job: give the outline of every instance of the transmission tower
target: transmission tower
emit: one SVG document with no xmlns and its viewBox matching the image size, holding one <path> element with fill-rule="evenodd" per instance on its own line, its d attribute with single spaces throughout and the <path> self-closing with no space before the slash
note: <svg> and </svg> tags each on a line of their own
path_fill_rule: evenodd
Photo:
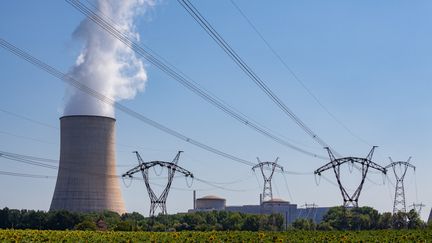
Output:
<svg viewBox="0 0 432 243">
<path fill-rule="evenodd" d="M 336 159 L 329 147 L 325 148 L 328 152 L 330 158 L 330 162 L 319 168 L 313 173 L 321 177 L 321 173 L 332 168 L 336 177 L 339 188 L 343 198 L 343 206 L 348 207 L 352 206 L 354 207 L 358 207 L 358 200 L 365 180 L 368 172 L 369 168 L 374 169 L 386 174 L 387 170 L 381 166 L 371 161 L 374 151 L 377 146 L 373 146 L 366 158 L 352 157 L 348 157 L 340 158 Z M 360 165 L 360 168 L 357 168 L 361 171 L 362 177 L 360 184 L 352 195 L 350 195 L 342 184 L 341 179 L 340 166 L 346 163 L 351 163 L 352 166 Z"/>
<path fill-rule="evenodd" d="M 263 201 L 266 201 L 274 199 L 273 198 L 271 181 L 275 170 L 277 168 L 281 169 L 281 171 L 283 171 L 283 167 L 277 164 L 278 158 L 273 162 L 261 162 L 259 158 L 257 158 L 258 162 L 258 164 L 252 167 L 252 170 L 255 171 L 255 169 L 259 167 L 262 174 L 264 180 L 263 191 Z M 264 170 L 266 170 L 270 171 L 270 174 L 268 175 L 265 174 Z"/>
<path fill-rule="evenodd" d="M 167 214 L 166 202 L 168 195 L 174 176 L 176 172 L 183 174 L 187 179 L 187 177 L 194 178 L 193 174 L 187 170 L 177 165 L 180 155 L 184 151 L 179 151 L 175 157 L 172 162 L 156 161 L 144 162 L 140 155 L 137 151 L 134 151 L 137 157 L 139 165 L 131 169 L 122 175 L 123 178 L 133 178 L 133 174 L 141 172 L 149 195 L 151 204 L 150 207 L 150 211 L 149 215 L 154 216 L 157 208 L 160 208 L 162 214 Z M 148 170 L 154 166 L 159 166 L 163 168 L 167 168 L 168 172 L 168 181 L 162 193 L 157 197 L 155 193 L 151 187 L 149 181 L 149 175 Z"/>
<path fill-rule="evenodd" d="M 390 156 L 389 158 L 391 163 L 385 167 L 386 169 L 391 167 L 393 170 L 396 179 L 395 192 L 393 208 L 393 213 L 402 212 L 406 213 L 405 193 L 404 186 L 404 179 L 408 168 L 412 168 L 415 172 L 415 166 L 414 166 L 409 163 L 411 159 L 411 157 L 406 161 L 400 161 L 394 162 Z"/>
<path fill-rule="evenodd" d="M 305 204 L 300 206 L 300 207 L 304 207 L 304 208 L 306 212 L 306 219 L 312 219 L 315 223 L 316 221 L 316 217 L 317 209 L 318 205 L 314 203 L 310 204 L 306 203 Z"/>
<path fill-rule="evenodd" d="M 420 216 L 422 208 L 426 206 L 425 204 L 421 203 L 414 203 L 408 206 L 411 208 L 413 208 Z"/>
</svg>

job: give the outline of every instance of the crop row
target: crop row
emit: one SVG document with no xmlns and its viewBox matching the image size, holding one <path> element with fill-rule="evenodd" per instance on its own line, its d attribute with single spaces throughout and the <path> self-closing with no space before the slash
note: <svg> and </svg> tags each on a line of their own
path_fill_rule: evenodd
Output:
<svg viewBox="0 0 432 243">
<path fill-rule="evenodd" d="M 224 232 L 220 231 L 204 232 L 121 232 L 117 232 L 109 231 L 105 232 L 81 231 L 52 231 L 30 230 L 0 230 L 0 241 L 3 242 L 361 242 L 432 242 L 432 230 L 392 230 L 370 231 L 301 231 L 275 232 L 246 232 L 242 231 Z"/>
</svg>

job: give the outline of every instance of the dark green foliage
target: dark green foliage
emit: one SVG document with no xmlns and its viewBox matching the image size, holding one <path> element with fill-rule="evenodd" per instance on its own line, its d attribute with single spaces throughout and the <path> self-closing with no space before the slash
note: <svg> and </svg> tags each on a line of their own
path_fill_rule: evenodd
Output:
<svg viewBox="0 0 432 243">
<path fill-rule="evenodd" d="M 120 215 L 114 212 L 105 211 L 99 213 L 95 212 L 91 213 L 76 213 L 65 211 L 48 212 L 28 210 L 13 210 L 6 208 L 0 210 L 0 229 L 30 229 L 53 230 L 103 230 L 126 231 L 155 231 L 159 232 L 170 231 L 204 231 L 245 230 L 249 231 L 268 230 L 283 230 L 283 216 L 278 214 L 272 215 L 251 215 L 234 212 L 218 211 L 189 213 L 191 214 L 162 215 L 147 218 L 136 212 L 127 214 Z M 97 223 L 103 221 L 104 228 L 100 228 Z"/>
<path fill-rule="evenodd" d="M 97 228 L 96 223 L 88 219 L 85 220 L 81 222 L 76 225 L 75 225 L 74 229 L 77 230 L 89 231 L 93 231 L 97 230 Z"/>
<path fill-rule="evenodd" d="M 292 227 L 295 229 L 302 230 L 315 230 L 316 228 L 316 224 L 310 219 L 299 218 L 292 223 Z"/>
<path fill-rule="evenodd" d="M 80 215 L 66 211 L 57 211 L 53 212 L 49 212 L 47 217 L 46 224 L 46 228 L 49 229 L 56 230 L 60 230 L 73 229 L 75 225 L 77 225 L 81 220 Z"/>
<path fill-rule="evenodd" d="M 0 210 L 0 229 L 30 229 L 53 230 L 103 230 L 126 231 L 153 231 L 157 232 L 178 231 L 284 231 L 284 218 L 282 214 L 264 215 L 245 214 L 236 212 L 220 211 L 187 213 L 171 215 L 161 215 L 154 217 L 145 217 L 136 212 L 122 215 L 107 211 L 96 213 L 76 213 L 65 211 L 48 212 L 29 210 L 17 210 L 5 208 Z M 300 230 L 352 230 L 397 229 L 414 229 L 425 228 L 426 224 L 422 221 L 414 210 L 407 213 L 400 213 L 393 215 L 389 213 L 379 214 L 375 209 L 368 207 L 352 208 L 336 207 L 330 209 L 324 217 L 322 222 L 317 225 L 313 221 L 306 219 L 298 219 L 288 228 Z"/>
<path fill-rule="evenodd" d="M 378 224 L 378 229 L 388 229 L 392 228 L 392 224 L 393 220 L 392 215 L 390 212 L 385 212 L 380 216 Z"/>
<path fill-rule="evenodd" d="M 259 222 L 259 215 L 246 215 L 244 222 L 242 226 L 242 230 L 251 231 L 258 231 L 260 227 Z"/>
<path fill-rule="evenodd" d="M 407 214 L 407 218 L 408 222 L 407 225 L 408 229 L 416 229 L 423 228 L 425 227 L 425 223 L 421 220 L 417 212 L 413 209 L 411 209 Z"/>
<path fill-rule="evenodd" d="M 118 222 L 114 229 L 116 231 L 132 231 L 133 228 L 131 223 L 128 221 L 122 221 Z"/>
<path fill-rule="evenodd" d="M 333 228 L 339 230 L 363 230 L 386 229 L 417 229 L 424 228 L 425 224 L 419 217 L 419 216 L 414 209 L 407 213 L 399 212 L 395 214 L 387 213 L 379 214 L 375 209 L 368 207 L 350 208 L 340 207 L 336 207 L 330 209 L 323 219 L 323 223 L 327 223 Z"/>
</svg>

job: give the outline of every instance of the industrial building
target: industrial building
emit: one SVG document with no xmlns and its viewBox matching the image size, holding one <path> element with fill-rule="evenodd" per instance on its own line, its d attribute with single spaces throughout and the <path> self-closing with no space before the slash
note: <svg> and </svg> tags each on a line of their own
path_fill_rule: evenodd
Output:
<svg viewBox="0 0 432 243">
<path fill-rule="evenodd" d="M 213 195 L 209 195 L 201 198 L 196 199 L 195 202 L 195 208 L 200 209 L 200 211 L 207 211 L 220 210 L 224 210 L 226 207 L 226 199 L 222 198 Z"/>
<path fill-rule="evenodd" d="M 109 210 L 117 212 L 121 214 L 125 212 L 124 204 L 120 189 L 119 179 L 116 172 L 115 149 L 115 119 L 109 117 L 80 115 L 60 117 L 61 129 L 60 161 L 57 179 L 55 189 L 50 208 L 51 211 L 60 210 L 65 210 L 77 212 L 89 212 Z"/>
<path fill-rule="evenodd" d="M 212 195 L 206 196 L 199 198 L 195 198 L 195 192 L 194 195 L 194 208 L 187 212 L 214 211 L 212 210 L 221 211 L 238 212 L 248 214 L 282 214 L 284 218 L 285 224 L 289 224 L 300 218 L 310 219 L 317 223 L 321 222 L 324 216 L 330 208 L 328 207 L 314 207 L 298 208 L 296 204 L 291 204 L 290 202 L 274 198 L 271 200 L 263 201 L 258 205 L 226 206 L 226 199 Z"/>
</svg>

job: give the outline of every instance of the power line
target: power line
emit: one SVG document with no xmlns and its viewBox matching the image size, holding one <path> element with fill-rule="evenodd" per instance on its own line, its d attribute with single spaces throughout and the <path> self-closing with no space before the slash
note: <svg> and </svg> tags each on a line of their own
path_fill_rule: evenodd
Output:
<svg viewBox="0 0 432 243">
<path fill-rule="evenodd" d="M 294 145 L 277 136 L 261 125 L 253 121 L 245 115 L 236 111 L 219 98 L 204 89 L 199 87 L 197 83 L 192 80 L 162 58 L 149 48 L 145 46 L 143 47 L 139 45 L 126 35 L 117 29 L 110 21 L 105 19 L 97 13 L 78 1 L 74 0 L 65 0 L 70 4 L 86 16 L 92 21 L 98 25 L 106 31 L 112 36 L 120 41 L 139 55 L 154 65 L 169 76 L 200 97 L 228 115 L 265 136 L 285 146 L 302 153 L 317 158 L 325 159 L 325 157 L 316 154 Z"/>
<path fill-rule="evenodd" d="M 0 158 L 4 158 L 10 160 L 35 166 L 51 169 L 57 170 L 58 166 L 47 164 L 48 163 L 54 163 L 58 164 L 57 160 L 38 157 L 19 154 L 10 152 L 0 151 Z M 40 178 L 57 178 L 56 176 L 44 175 L 30 174 L 20 173 L 14 172 L 0 171 L 0 175 L 6 175 L 19 177 Z M 250 190 L 248 189 L 238 189 L 228 188 L 217 184 L 217 183 L 198 178 L 195 177 L 194 179 L 204 184 L 209 185 L 215 188 L 228 191 L 234 191 L 238 192 Z M 117 178 L 123 178 L 119 175 L 106 174 L 89 172 L 87 171 L 79 170 L 80 173 L 90 174 L 96 176 L 107 176 Z M 142 178 L 136 177 L 130 177 L 130 179 L 137 180 L 142 180 Z M 222 182 L 218 184 L 234 184 L 231 182 L 224 183 Z M 74 169 L 66 167 L 65 170 L 78 170 Z M 208 190 L 206 189 L 194 189 L 197 190 Z M 151 184 L 160 185 L 152 182 Z M 177 189 L 181 188 L 174 188 Z"/>
<path fill-rule="evenodd" d="M 275 57 L 276 57 L 283 66 L 301 86 L 313 99 L 325 112 L 343 128 L 351 135 L 360 141 L 367 145 L 372 146 L 368 142 L 356 134 L 350 129 L 330 111 L 306 85 L 293 70 L 278 53 L 266 39 L 263 35 L 239 6 L 232 0 L 229 1 L 234 7 L 246 21 L 249 25 L 264 43 Z"/>
<path fill-rule="evenodd" d="M 34 178 L 49 179 L 53 179 L 57 178 L 56 176 L 42 175 L 32 174 L 20 173 L 4 171 L 0 171 L 0 175 L 3 175 L 17 177 Z"/>
<path fill-rule="evenodd" d="M 28 121 L 32 123 L 48 127 L 53 129 L 57 131 L 61 130 L 57 127 L 47 123 L 42 122 L 20 114 L 3 109 L 0 108 L 0 111 L 20 119 Z M 2 134 L 19 138 L 24 139 L 31 140 L 43 143 L 58 145 L 58 143 L 51 142 L 31 137 L 19 135 L 13 133 L 2 131 L 0 129 L 0 134 Z M 128 145 L 120 143 L 116 143 L 117 146 L 124 147 L 132 148 L 136 150 L 139 149 L 143 150 L 160 151 L 166 151 L 164 150 L 155 149 L 151 148 Z M 128 165 L 117 165 L 117 167 L 130 166 Z"/>
<path fill-rule="evenodd" d="M 314 140 L 322 147 L 329 147 L 329 145 L 325 142 L 302 121 L 268 86 L 243 60 L 231 47 L 223 38 L 201 14 L 189 0 L 177 0 L 181 5 L 193 18 L 206 32 L 223 50 L 237 65 L 270 99 L 287 115 L 304 131 Z"/>
<path fill-rule="evenodd" d="M 4 40 L 0 38 L 0 45 L 7 50 L 37 67 L 47 72 L 53 76 L 58 78 L 79 90 L 90 95 L 103 102 L 114 106 L 121 111 L 157 129 L 169 134 L 203 149 L 234 161 L 251 166 L 255 164 L 251 162 L 224 152 L 195 140 L 152 120 L 137 112 L 121 104 L 116 102 L 112 99 L 81 83 L 69 75 L 62 72 L 36 58 L 27 53 Z"/>
<path fill-rule="evenodd" d="M 141 121 L 157 129 L 198 147 L 236 162 L 251 166 L 255 165 L 253 162 L 240 158 L 222 151 L 210 146 L 188 137 L 187 136 L 169 128 L 129 108 L 98 92 L 81 83 L 69 75 L 65 74 L 24 51 L 16 47 L 10 43 L 0 38 L 0 46 L 37 67 L 81 91 L 88 94 L 105 103 L 112 105 L 124 113 Z M 304 173 L 292 172 L 287 171 L 288 174 L 302 174 Z"/>
<path fill-rule="evenodd" d="M 53 142 L 42 140 L 37 138 L 25 136 L 19 135 L 13 133 L 2 131 L 0 131 L 0 134 L 3 134 L 9 136 L 18 138 L 23 139 L 34 141 L 41 143 L 43 143 L 52 145 L 56 145 L 58 144 Z"/>
<path fill-rule="evenodd" d="M 25 116 L 0 108 L 0 111 L 11 116 L 13 116 L 21 119 L 24 120 L 47 127 L 52 129 L 59 130 L 59 128 L 50 124 L 41 122 L 33 119 L 26 116 Z"/>
<path fill-rule="evenodd" d="M 0 158 L 4 158 L 9 160 L 16 161 L 18 162 L 45 168 L 52 169 L 58 169 L 58 166 L 47 164 L 38 159 L 34 158 L 36 157 L 29 158 L 31 157 L 23 156 L 19 155 L 10 153 L 0 152 Z"/>
</svg>

